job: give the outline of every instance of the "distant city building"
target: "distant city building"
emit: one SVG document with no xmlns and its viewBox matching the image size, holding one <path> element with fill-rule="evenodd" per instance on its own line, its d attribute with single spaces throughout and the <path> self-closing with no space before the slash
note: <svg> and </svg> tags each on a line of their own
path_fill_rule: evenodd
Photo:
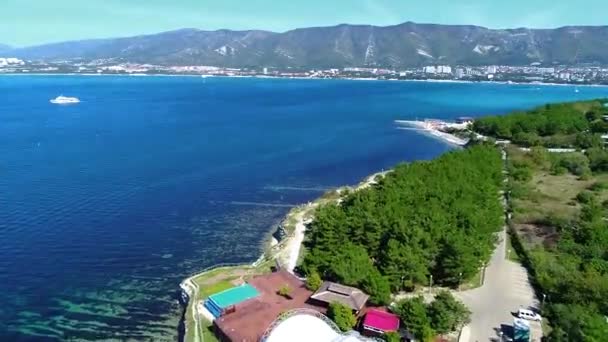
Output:
<svg viewBox="0 0 608 342">
<path fill-rule="evenodd" d="M 538 72 L 542 74 L 554 74 L 555 72 L 555 68 L 538 68 Z"/>
<path fill-rule="evenodd" d="M 466 71 L 465 70 L 461 68 L 457 68 L 455 71 L 455 77 L 458 78 L 462 78 L 466 75 Z"/>
<path fill-rule="evenodd" d="M 433 74 L 437 73 L 436 67 L 434 66 L 427 66 L 423 68 L 423 72 L 429 74 Z"/>
<path fill-rule="evenodd" d="M 452 72 L 452 68 L 449 66 L 438 66 L 437 69 L 437 73 L 442 74 L 451 74 Z"/>
<path fill-rule="evenodd" d="M 451 66 L 427 66 L 423 68 L 423 72 L 429 74 L 451 74 L 452 70 Z"/>
<path fill-rule="evenodd" d="M 24 65 L 25 63 L 24 61 L 17 58 L 0 58 L 0 67 L 7 66 L 13 66 Z"/>
</svg>

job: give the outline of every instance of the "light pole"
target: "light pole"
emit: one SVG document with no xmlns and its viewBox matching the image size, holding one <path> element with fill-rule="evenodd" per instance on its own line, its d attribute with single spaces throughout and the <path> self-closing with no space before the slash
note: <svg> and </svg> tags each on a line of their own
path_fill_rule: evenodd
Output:
<svg viewBox="0 0 608 342">
<path fill-rule="evenodd" d="M 459 273 L 458 289 L 460 289 L 461 284 L 462 280 L 462 272 Z"/>
<path fill-rule="evenodd" d="M 429 292 L 432 293 L 433 276 L 431 273 L 429 283 Z"/>
<path fill-rule="evenodd" d="M 545 293 L 541 294 L 543 295 L 542 304 L 544 306 L 546 298 L 546 294 Z"/>
</svg>

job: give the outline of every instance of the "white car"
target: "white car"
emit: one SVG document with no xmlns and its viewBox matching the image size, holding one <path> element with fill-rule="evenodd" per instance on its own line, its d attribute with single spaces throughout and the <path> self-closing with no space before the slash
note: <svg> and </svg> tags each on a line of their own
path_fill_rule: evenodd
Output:
<svg viewBox="0 0 608 342">
<path fill-rule="evenodd" d="M 542 321 L 542 319 L 541 315 L 530 310 L 524 309 L 519 309 L 518 312 L 518 317 L 522 319 L 534 321 Z"/>
</svg>

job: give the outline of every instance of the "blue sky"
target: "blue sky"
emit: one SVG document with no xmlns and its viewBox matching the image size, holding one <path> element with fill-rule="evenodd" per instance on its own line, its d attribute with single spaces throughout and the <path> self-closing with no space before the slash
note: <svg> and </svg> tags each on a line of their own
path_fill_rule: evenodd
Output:
<svg viewBox="0 0 608 342">
<path fill-rule="evenodd" d="M 213 30 L 221 28 L 246 29 L 256 28 L 277 31 L 284 31 L 299 27 L 332 25 L 342 23 L 389 25 L 409 21 L 448 24 L 472 24 L 495 28 L 531 27 L 538 28 L 550 28 L 568 25 L 608 25 L 608 1 L 603 0 L 281 0 L 0 0 L 0 43 L 22 46 L 65 40 L 124 36 L 157 32 L 187 27 Z"/>
</svg>

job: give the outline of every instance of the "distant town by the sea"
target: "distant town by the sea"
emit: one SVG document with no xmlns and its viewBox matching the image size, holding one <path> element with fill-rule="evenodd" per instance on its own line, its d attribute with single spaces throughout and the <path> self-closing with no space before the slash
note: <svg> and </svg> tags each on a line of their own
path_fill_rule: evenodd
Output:
<svg viewBox="0 0 608 342">
<path fill-rule="evenodd" d="M 97 75 L 129 75 L 134 76 L 157 75 L 175 75 L 207 77 L 216 76 L 239 77 L 257 77 L 331 79 L 399 80 L 459 81 L 464 82 L 484 82 L 590 85 L 608 85 L 608 66 L 565 65 L 559 66 L 544 66 L 539 63 L 523 66 L 491 65 L 486 66 L 446 65 L 431 65 L 399 69 L 380 67 L 313 68 L 282 68 L 268 67 L 246 68 L 232 68 L 194 65 L 188 66 L 175 66 L 129 63 L 109 64 L 105 62 L 74 63 L 70 61 L 42 62 L 32 62 L 14 58 L 0 58 L 0 74 L 50 74 Z"/>
</svg>

